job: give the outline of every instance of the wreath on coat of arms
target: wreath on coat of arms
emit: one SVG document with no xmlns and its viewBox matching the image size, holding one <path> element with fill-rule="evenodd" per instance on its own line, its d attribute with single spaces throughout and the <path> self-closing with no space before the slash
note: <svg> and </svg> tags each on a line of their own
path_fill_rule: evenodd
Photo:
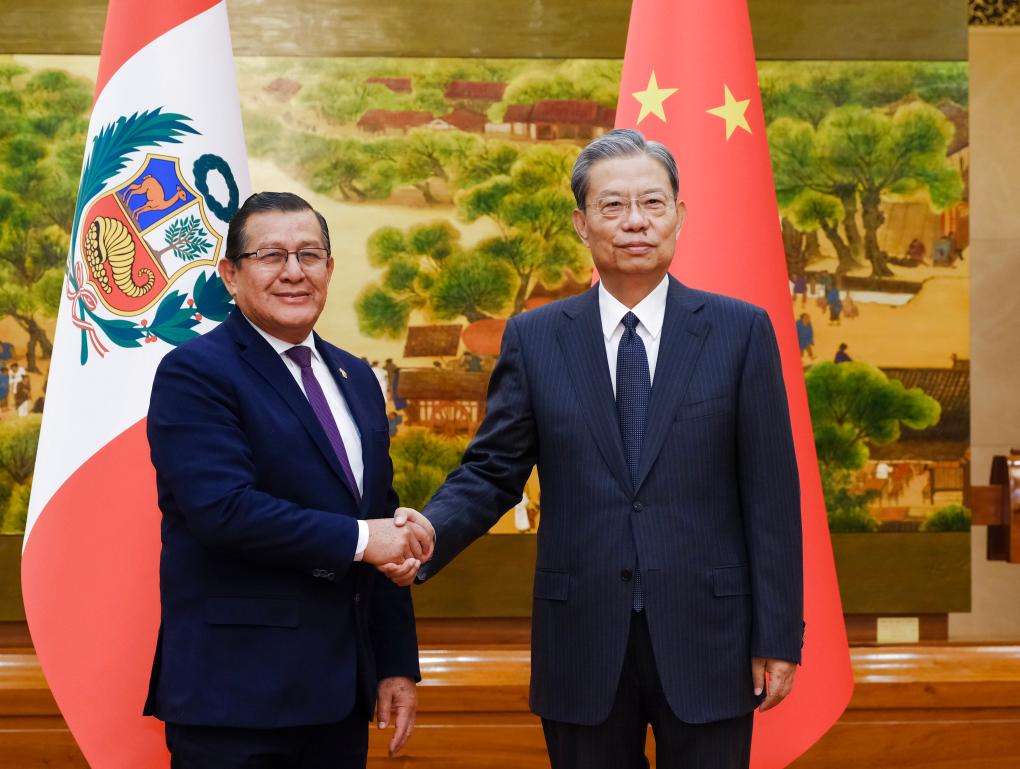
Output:
<svg viewBox="0 0 1020 769">
<path fill-rule="evenodd" d="M 209 220 L 208 210 L 222 221 L 229 221 L 239 206 L 239 192 L 228 162 L 215 154 L 204 154 L 193 163 L 192 185 L 181 171 L 179 157 L 147 153 L 130 178 L 118 186 L 108 187 L 109 181 L 122 172 L 141 150 L 181 143 L 181 137 L 199 134 L 186 116 L 157 109 L 122 117 L 103 127 L 95 137 L 83 171 L 74 221 L 66 287 L 72 322 L 81 332 L 81 365 L 87 364 L 90 347 L 101 357 L 108 351 L 107 343 L 127 349 L 160 341 L 175 346 L 199 335 L 195 327 L 204 319 L 223 322 L 233 309 L 232 298 L 216 272 L 214 268 L 225 241 Z M 209 192 L 208 176 L 214 172 L 221 177 L 229 193 L 225 204 Z M 180 278 L 196 269 L 200 270 L 189 291 L 173 290 Z"/>
</svg>

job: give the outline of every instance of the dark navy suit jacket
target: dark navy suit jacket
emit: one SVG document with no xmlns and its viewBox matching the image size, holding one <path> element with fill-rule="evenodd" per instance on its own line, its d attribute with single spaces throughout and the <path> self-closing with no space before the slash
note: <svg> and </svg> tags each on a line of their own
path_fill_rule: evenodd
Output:
<svg viewBox="0 0 1020 769">
<path fill-rule="evenodd" d="M 237 310 L 218 328 L 166 355 L 155 374 L 147 426 L 162 518 L 162 550 L 160 566 L 161 623 L 145 713 L 181 724 L 265 728 L 335 722 L 351 714 L 359 686 L 366 720 L 374 706 L 377 679 L 390 676 L 419 677 L 414 620 L 409 590 L 396 587 L 369 565 L 353 562 L 360 518 L 390 517 L 398 503 L 392 487 L 388 426 L 379 384 L 366 363 L 315 336 L 316 346 L 335 377 L 355 419 L 364 451 L 363 500 L 358 507 L 338 461 L 303 392 L 278 355 Z"/>
<path fill-rule="evenodd" d="M 620 674 L 630 625 L 632 582 L 627 578 L 640 562 L 649 628 L 664 694 L 676 716 L 687 722 L 710 722 L 749 713 L 756 705 L 749 668 L 752 655 L 799 662 L 802 639 L 802 570 L 799 485 L 784 383 L 773 329 L 765 311 L 735 299 L 693 290 L 671 278 L 636 489 L 624 457 L 600 319 L 597 289 L 517 316 L 506 325 L 501 355 L 490 382 L 486 417 L 463 460 L 423 511 L 437 529 L 437 549 L 420 578 L 433 575 L 517 502 L 533 466 L 537 463 L 542 493 L 534 584 L 531 707 L 540 716 L 569 723 L 598 724 L 609 715 Z"/>
</svg>

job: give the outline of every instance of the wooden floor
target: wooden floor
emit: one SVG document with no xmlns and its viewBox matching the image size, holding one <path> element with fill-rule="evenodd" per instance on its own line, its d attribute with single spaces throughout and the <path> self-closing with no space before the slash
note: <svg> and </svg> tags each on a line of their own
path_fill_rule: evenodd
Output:
<svg viewBox="0 0 1020 769">
<path fill-rule="evenodd" d="M 856 687 L 850 707 L 834 728 L 793 766 L 797 769 L 1020 769 L 1020 646 L 941 646 L 858 647 L 852 650 Z M 500 626 L 498 621 L 479 630 L 474 626 L 452 632 L 440 623 L 422 627 L 420 709 L 414 736 L 403 756 L 391 761 L 385 757 L 386 737 L 373 730 L 369 766 L 373 769 L 527 769 L 547 766 L 539 721 L 527 711 L 529 659 L 525 633 L 513 623 Z M 21 769 L 84 769 L 86 765 L 57 710 L 32 649 L 5 642 L 0 633 L 0 766 Z"/>
</svg>

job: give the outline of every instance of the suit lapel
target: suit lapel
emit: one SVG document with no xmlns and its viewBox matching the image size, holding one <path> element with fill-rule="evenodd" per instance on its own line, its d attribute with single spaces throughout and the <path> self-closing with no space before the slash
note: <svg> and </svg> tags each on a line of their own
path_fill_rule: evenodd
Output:
<svg viewBox="0 0 1020 769">
<path fill-rule="evenodd" d="M 567 304 L 563 311 L 565 315 L 558 332 L 558 341 L 567 364 L 566 368 L 572 380 L 585 414 L 589 416 L 588 424 L 595 442 L 615 477 L 629 495 L 633 490 L 625 459 L 605 347 L 598 302 L 598 285 Z"/>
<path fill-rule="evenodd" d="M 343 481 L 346 488 L 348 484 L 338 458 L 303 392 L 278 354 L 250 325 L 240 312 L 235 310 L 228 318 L 232 334 L 241 347 L 241 356 L 260 376 L 264 378 L 293 412 L 302 424 L 322 453 L 328 464 Z"/>
<path fill-rule="evenodd" d="M 342 373 L 345 369 L 339 356 L 316 333 L 315 337 L 316 347 L 328 367 L 346 402 L 359 432 L 362 450 L 363 475 L 362 480 L 361 511 L 363 516 L 370 507 L 368 498 L 375 485 L 371 482 L 376 469 L 370 444 L 371 436 L 364 399 L 351 379 Z"/>
<path fill-rule="evenodd" d="M 652 390 L 650 394 L 649 416 L 643 441 L 637 487 L 639 489 L 650 471 L 673 424 L 674 415 L 688 388 L 710 326 L 696 314 L 702 303 L 689 289 L 671 276 Z"/>
</svg>

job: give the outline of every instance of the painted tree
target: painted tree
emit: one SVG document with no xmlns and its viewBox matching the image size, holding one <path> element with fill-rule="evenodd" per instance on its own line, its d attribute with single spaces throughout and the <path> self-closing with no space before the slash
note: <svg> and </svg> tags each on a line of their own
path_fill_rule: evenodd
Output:
<svg viewBox="0 0 1020 769">
<path fill-rule="evenodd" d="M 912 102 L 899 107 L 891 117 L 885 111 L 855 107 L 844 107 L 833 111 L 823 122 L 819 130 L 826 166 L 843 168 L 853 180 L 860 200 L 864 235 L 864 254 L 871 264 L 874 276 L 893 275 L 887 264 L 888 256 L 878 244 L 878 231 L 886 219 L 880 207 L 884 194 L 907 195 L 923 191 L 927 193 L 934 210 L 941 211 L 959 201 L 964 190 L 959 170 L 947 158 L 946 151 L 955 131 L 953 125 L 938 109 L 922 102 Z"/>
<path fill-rule="evenodd" d="M 939 110 L 923 102 L 915 101 L 899 106 L 892 115 L 882 110 L 850 105 L 833 109 L 816 128 L 806 121 L 780 117 L 768 129 L 778 201 L 783 214 L 800 211 L 805 226 L 814 223 L 825 232 L 840 257 L 839 272 L 855 268 L 861 255 L 871 264 L 873 277 L 885 277 L 893 274 L 887 263 L 888 256 L 879 245 L 877 233 L 886 220 L 880 206 L 885 196 L 926 193 L 934 210 L 941 211 L 959 201 L 963 191 L 961 174 L 945 155 L 955 128 Z M 841 206 L 844 241 L 831 216 L 816 216 L 838 211 Z M 857 226 L 858 206 L 864 233 Z"/>
<path fill-rule="evenodd" d="M 0 67 L 0 314 L 13 318 L 29 336 L 26 352 L 26 369 L 38 373 L 38 356 L 50 357 L 53 345 L 41 323 L 43 317 L 53 317 L 58 306 L 87 128 L 86 114 L 92 102 L 89 84 L 64 72 L 49 70 L 32 73 L 13 64 Z"/>
<path fill-rule="evenodd" d="M 863 255 L 863 240 L 857 222 L 857 189 L 847 170 L 829 166 L 820 148 L 817 132 L 808 121 L 784 117 L 772 122 L 767 129 L 778 203 L 781 213 L 795 223 L 800 220 L 799 229 L 820 230 L 820 223 L 813 216 L 803 217 L 802 201 L 806 196 L 826 198 L 830 210 L 842 210 L 842 233 L 837 227 L 829 229 L 826 234 L 840 259 L 837 271 L 843 273 L 860 266 L 859 260 Z"/>
<path fill-rule="evenodd" d="M 444 321 L 463 316 L 469 321 L 481 320 L 503 312 L 513 291 L 513 274 L 507 266 L 476 250 L 463 248 L 459 230 L 447 221 L 437 221 L 414 226 L 405 231 L 392 227 L 383 227 L 373 233 L 368 242 L 368 254 L 371 265 L 384 270 L 382 280 L 365 288 L 355 303 L 361 331 L 368 336 L 398 338 L 405 332 L 412 310 L 421 309 L 431 316 Z"/>
<path fill-rule="evenodd" d="M 585 253 L 573 229 L 571 216 L 575 203 L 568 185 L 571 168 L 580 149 L 569 145 L 538 145 L 530 148 L 514 163 L 509 174 L 494 177 L 459 194 L 457 200 L 461 216 L 468 222 L 487 217 L 498 227 L 500 234 L 479 244 L 477 250 L 497 263 L 508 265 L 518 280 L 510 315 L 524 311 L 527 300 L 539 279 L 552 286 L 562 281 L 568 268 L 577 275 L 588 267 Z"/>
<path fill-rule="evenodd" d="M 394 163 L 399 183 L 412 185 L 421 193 L 426 203 L 431 206 L 437 202 L 430 183 L 434 178 L 449 183 L 454 168 L 461 164 L 481 141 L 478 137 L 459 131 L 439 131 L 427 129 L 414 129 L 406 138 L 391 143 L 390 157 Z"/>
<path fill-rule="evenodd" d="M 418 509 L 422 508 L 442 484 L 448 474 L 459 465 L 468 441 L 464 438 L 442 436 L 422 428 L 402 429 L 391 442 L 390 450 L 394 471 L 393 486 L 403 504 Z"/>
<path fill-rule="evenodd" d="M 899 439 L 902 425 L 919 431 L 937 424 L 941 415 L 941 405 L 918 387 L 907 389 L 899 380 L 891 380 L 879 369 L 862 362 L 836 364 L 826 362 L 811 366 L 805 377 L 816 448 L 830 522 L 855 518 L 867 522 L 869 518 L 861 513 L 869 495 L 854 494 L 851 490 L 853 473 L 864 467 L 870 456 L 869 445 L 883 445 Z"/>
</svg>

